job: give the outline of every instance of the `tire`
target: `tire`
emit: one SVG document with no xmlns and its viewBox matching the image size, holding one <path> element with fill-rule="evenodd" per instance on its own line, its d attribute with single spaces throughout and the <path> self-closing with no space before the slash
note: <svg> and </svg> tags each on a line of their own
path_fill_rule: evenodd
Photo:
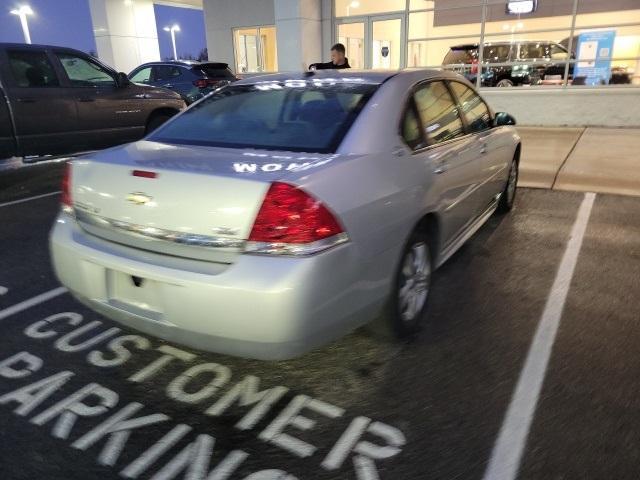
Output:
<svg viewBox="0 0 640 480">
<path fill-rule="evenodd" d="M 501 194 L 497 209 L 497 213 L 503 214 L 511 211 L 517 194 L 517 183 L 519 175 L 519 161 L 516 154 L 511 164 L 507 181 L 505 186 Z"/>
<path fill-rule="evenodd" d="M 513 81 L 507 78 L 503 78 L 496 83 L 496 87 L 513 87 L 514 85 Z"/>
<path fill-rule="evenodd" d="M 156 114 L 151 116 L 147 123 L 145 130 L 145 136 L 152 132 L 172 117 L 168 114 Z"/>
<path fill-rule="evenodd" d="M 371 326 L 374 333 L 388 338 L 401 339 L 416 334 L 420 329 L 426 317 L 427 306 L 432 279 L 432 256 L 428 234 L 423 232 L 414 232 L 405 246 L 394 278 L 393 287 L 382 314 Z"/>
</svg>

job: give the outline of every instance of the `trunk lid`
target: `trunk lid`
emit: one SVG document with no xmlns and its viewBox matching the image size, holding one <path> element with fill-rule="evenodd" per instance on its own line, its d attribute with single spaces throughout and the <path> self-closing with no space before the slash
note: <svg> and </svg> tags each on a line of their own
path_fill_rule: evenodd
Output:
<svg viewBox="0 0 640 480">
<path fill-rule="evenodd" d="M 136 248 L 175 256 L 233 264 L 235 256 L 242 252 L 256 216 L 271 182 L 279 180 L 298 169 L 308 169 L 331 160 L 334 156 L 324 155 L 242 150 L 192 146 L 180 146 L 142 141 L 122 147 L 101 152 L 88 159 L 79 158 L 73 162 L 72 179 L 72 197 L 77 220 L 84 230 L 99 237 Z M 143 175 L 156 175 L 152 179 Z"/>
</svg>

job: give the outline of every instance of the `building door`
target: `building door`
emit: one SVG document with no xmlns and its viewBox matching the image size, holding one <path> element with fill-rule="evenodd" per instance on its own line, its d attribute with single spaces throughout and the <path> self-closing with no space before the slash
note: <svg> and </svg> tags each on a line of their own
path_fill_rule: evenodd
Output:
<svg viewBox="0 0 640 480">
<path fill-rule="evenodd" d="M 336 40 L 345 45 L 346 55 L 352 68 L 361 69 L 396 69 L 403 68 L 405 63 L 403 43 L 405 36 L 405 24 L 403 15 L 378 15 L 364 17 L 341 19 L 337 21 L 336 30 Z"/>
<path fill-rule="evenodd" d="M 234 30 L 234 43 L 236 66 L 236 73 L 273 72 L 278 70 L 277 61 L 276 30 L 274 26 L 262 26 L 261 27 L 239 28 Z"/>
</svg>

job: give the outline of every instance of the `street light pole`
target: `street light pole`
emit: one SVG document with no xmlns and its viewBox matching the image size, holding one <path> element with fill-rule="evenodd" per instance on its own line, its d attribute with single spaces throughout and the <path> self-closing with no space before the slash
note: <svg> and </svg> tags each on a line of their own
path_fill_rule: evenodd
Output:
<svg viewBox="0 0 640 480">
<path fill-rule="evenodd" d="M 178 59 L 176 46 L 175 33 L 180 31 L 180 29 L 179 25 L 175 24 L 173 26 L 169 27 L 164 27 L 164 31 L 170 32 L 171 36 L 173 51 L 174 60 Z"/>
<path fill-rule="evenodd" d="M 19 16 L 21 23 L 22 28 L 25 41 L 26 44 L 31 44 L 31 39 L 27 19 L 27 15 L 32 15 L 33 11 L 30 6 L 22 6 L 17 9 L 11 10 L 10 13 Z"/>
</svg>

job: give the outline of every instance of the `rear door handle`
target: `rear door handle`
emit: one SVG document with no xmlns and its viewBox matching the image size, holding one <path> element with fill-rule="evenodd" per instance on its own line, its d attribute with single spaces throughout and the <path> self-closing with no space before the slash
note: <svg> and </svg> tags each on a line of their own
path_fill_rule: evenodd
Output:
<svg viewBox="0 0 640 480">
<path fill-rule="evenodd" d="M 174 86 L 173 84 L 165 84 L 164 87 L 167 88 L 171 89 L 175 87 Z"/>
<path fill-rule="evenodd" d="M 35 103 L 36 101 L 36 99 L 32 98 L 17 98 L 17 102 L 22 103 Z"/>
</svg>

